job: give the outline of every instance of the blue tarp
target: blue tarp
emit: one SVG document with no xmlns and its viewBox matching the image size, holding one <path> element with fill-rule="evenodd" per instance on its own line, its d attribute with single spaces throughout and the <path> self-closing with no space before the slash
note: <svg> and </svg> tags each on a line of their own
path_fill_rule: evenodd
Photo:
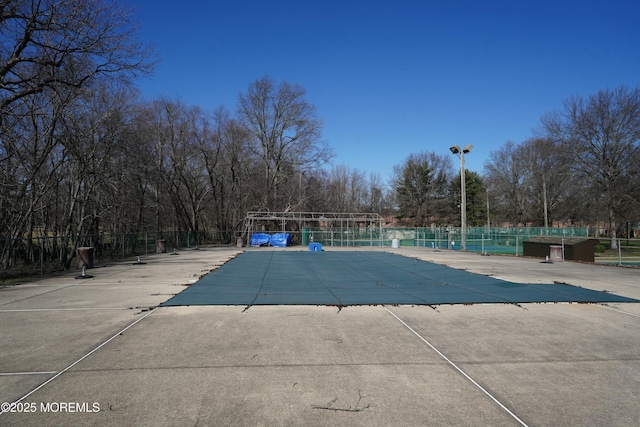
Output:
<svg viewBox="0 0 640 427">
<path fill-rule="evenodd" d="M 251 237 L 250 242 L 250 246 L 255 247 L 263 246 L 264 245 L 268 245 L 271 237 L 269 234 L 259 233 L 254 233 Z"/>
<path fill-rule="evenodd" d="M 270 246 L 279 247 L 285 247 L 290 245 L 291 243 L 291 235 L 288 233 L 277 233 L 272 235 L 269 241 Z"/>
</svg>

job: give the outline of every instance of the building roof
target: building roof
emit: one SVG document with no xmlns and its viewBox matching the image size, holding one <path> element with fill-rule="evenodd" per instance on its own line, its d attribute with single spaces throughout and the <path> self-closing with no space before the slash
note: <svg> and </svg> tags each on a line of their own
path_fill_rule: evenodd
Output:
<svg viewBox="0 0 640 427">
<path fill-rule="evenodd" d="M 597 244 L 599 240 L 586 237 L 574 237 L 552 236 L 540 236 L 536 237 L 531 237 L 524 242 L 545 243 L 545 244 L 562 245 L 564 241 L 565 246 L 569 245 L 569 246 L 581 243 L 587 241 L 594 240 Z"/>
</svg>

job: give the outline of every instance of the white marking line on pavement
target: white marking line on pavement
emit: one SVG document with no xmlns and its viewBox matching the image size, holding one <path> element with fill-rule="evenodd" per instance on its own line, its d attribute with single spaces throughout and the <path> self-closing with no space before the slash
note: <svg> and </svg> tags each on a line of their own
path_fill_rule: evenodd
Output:
<svg viewBox="0 0 640 427">
<path fill-rule="evenodd" d="M 157 308 L 154 308 L 148 312 L 141 317 L 124 328 L 112 336 L 89 352 L 72 363 L 52 377 L 14 402 L 13 403 L 18 403 L 22 401 L 39 390 L 44 387 L 91 355 L 107 344 L 114 339 L 144 319 L 149 315 L 153 313 Z M 0 411 L 0 415 L 6 412 L 1 410 Z"/>
<path fill-rule="evenodd" d="M 615 307 L 613 307 L 606 305 L 600 304 L 596 304 L 596 306 L 606 309 L 610 310 L 623 314 L 631 316 L 640 318 L 640 315 L 633 313 L 628 312 Z"/>
<path fill-rule="evenodd" d="M 31 375 L 40 375 L 51 374 L 55 374 L 58 372 L 56 371 L 43 371 L 39 372 L 24 372 L 4 373 L 0 372 L 0 376 L 12 376 Z"/>
<path fill-rule="evenodd" d="M 525 423 L 503 404 L 472 378 L 452 361 L 448 358 L 428 341 L 390 310 L 386 307 L 384 308 L 401 323 L 415 335 L 433 350 L 452 367 L 460 373 L 479 389 L 523 426 L 527 427 L 527 424 Z"/>
<path fill-rule="evenodd" d="M 45 308 L 36 309 L 38 308 L 30 309 L 0 309 L 0 313 L 19 312 L 36 312 L 59 311 L 76 311 L 99 310 L 128 310 L 137 309 L 140 307 L 80 307 L 75 308 L 53 308 L 49 309 Z"/>
</svg>

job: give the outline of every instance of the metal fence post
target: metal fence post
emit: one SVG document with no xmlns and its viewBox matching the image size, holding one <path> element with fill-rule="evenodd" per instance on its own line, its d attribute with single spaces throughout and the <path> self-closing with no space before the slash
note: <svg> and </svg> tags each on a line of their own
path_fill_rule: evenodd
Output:
<svg viewBox="0 0 640 427">
<path fill-rule="evenodd" d="M 43 276 L 44 274 L 44 253 L 45 245 L 44 238 L 41 239 L 40 259 L 40 276 Z"/>
</svg>

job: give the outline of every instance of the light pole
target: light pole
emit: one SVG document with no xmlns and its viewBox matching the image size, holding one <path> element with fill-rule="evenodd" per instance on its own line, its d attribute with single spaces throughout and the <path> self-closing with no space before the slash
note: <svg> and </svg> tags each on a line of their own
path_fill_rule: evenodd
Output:
<svg viewBox="0 0 640 427">
<path fill-rule="evenodd" d="M 458 155 L 460 159 L 461 168 L 460 172 L 461 184 L 461 242 L 462 250 L 466 252 L 466 188 L 465 177 L 464 154 L 469 153 L 473 147 L 470 143 L 461 149 L 458 145 L 451 146 L 450 151 L 454 154 Z"/>
<path fill-rule="evenodd" d="M 486 190 L 486 195 L 487 213 L 487 233 L 490 233 L 490 209 L 489 196 L 488 187 Z"/>
</svg>

